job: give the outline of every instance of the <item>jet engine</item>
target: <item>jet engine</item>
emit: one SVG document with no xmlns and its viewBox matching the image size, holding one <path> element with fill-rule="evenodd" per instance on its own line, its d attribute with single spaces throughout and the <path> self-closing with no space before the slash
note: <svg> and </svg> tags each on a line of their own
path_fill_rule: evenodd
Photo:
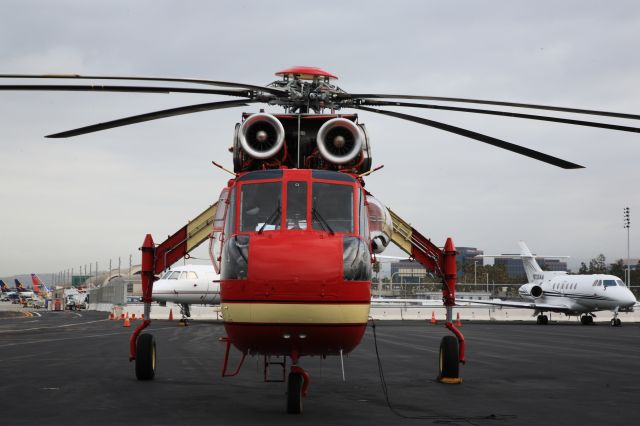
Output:
<svg viewBox="0 0 640 426">
<path fill-rule="evenodd" d="M 352 121 L 342 118 L 334 118 L 323 124 L 318 131 L 317 140 L 318 149 L 323 158 L 328 161 L 335 164 L 344 164 L 354 159 L 360 154 L 364 136 L 359 126 Z"/>
<path fill-rule="evenodd" d="M 393 222 L 388 210 L 383 204 L 371 195 L 367 195 L 367 214 L 368 216 L 372 251 L 376 254 L 382 253 L 386 248 L 391 240 L 393 229 Z"/>
<path fill-rule="evenodd" d="M 267 159 L 272 157 L 283 147 L 285 136 L 285 132 L 282 123 L 273 115 L 266 113 L 256 113 L 246 118 L 239 127 L 237 136 L 243 151 L 247 153 L 250 157 L 257 159 Z"/>
<path fill-rule="evenodd" d="M 536 298 L 536 299 L 542 296 L 543 292 L 542 288 L 539 285 L 527 284 L 520 287 L 519 290 L 520 295 L 524 297 Z"/>
</svg>

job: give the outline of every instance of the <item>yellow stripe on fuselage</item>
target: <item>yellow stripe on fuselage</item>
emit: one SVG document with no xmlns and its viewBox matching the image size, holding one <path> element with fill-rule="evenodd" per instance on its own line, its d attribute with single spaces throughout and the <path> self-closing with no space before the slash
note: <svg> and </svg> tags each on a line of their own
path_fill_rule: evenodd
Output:
<svg viewBox="0 0 640 426">
<path fill-rule="evenodd" d="M 307 304 L 285 303 L 222 303 L 221 308 L 224 321 L 230 323 L 258 323 L 281 324 L 363 324 L 368 321 L 370 304 Z"/>
</svg>

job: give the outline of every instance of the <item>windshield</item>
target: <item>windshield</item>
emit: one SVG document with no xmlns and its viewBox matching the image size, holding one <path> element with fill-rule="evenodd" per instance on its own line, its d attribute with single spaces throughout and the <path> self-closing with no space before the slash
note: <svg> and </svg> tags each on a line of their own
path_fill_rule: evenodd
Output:
<svg viewBox="0 0 640 426">
<path fill-rule="evenodd" d="M 327 230 L 331 232 L 353 233 L 353 187 L 349 185 L 344 185 L 316 182 L 314 181 L 312 191 L 313 205 L 312 203 L 313 215 L 312 228 L 315 230 Z"/>
<path fill-rule="evenodd" d="M 616 280 L 603 280 L 603 284 L 605 288 L 606 287 L 617 286 Z"/>
<path fill-rule="evenodd" d="M 287 183 L 287 196 L 286 223 L 287 229 L 294 229 L 307 230 L 307 182 L 301 181 L 292 181 Z"/>
<path fill-rule="evenodd" d="M 267 183 L 243 184 L 242 189 L 240 203 L 240 232 L 270 231 L 280 228 L 280 220 L 281 186 L 281 182 L 265 182 Z"/>
</svg>

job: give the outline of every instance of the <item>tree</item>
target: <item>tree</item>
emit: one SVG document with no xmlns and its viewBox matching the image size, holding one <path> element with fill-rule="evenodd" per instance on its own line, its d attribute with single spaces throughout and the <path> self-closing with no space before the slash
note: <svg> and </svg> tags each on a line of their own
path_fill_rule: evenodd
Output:
<svg viewBox="0 0 640 426">
<path fill-rule="evenodd" d="M 622 279 L 623 281 L 625 278 L 625 267 L 624 263 L 622 259 L 618 259 L 615 263 L 611 264 L 611 267 L 609 273 L 618 277 Z"/>
<path fill-rule="evenodd" d="M 588 272 L 591 274 L 604 274 L 608 272 L 608 269 L 606 263 L 606 259 L 604 254 L 600 254 L 595 258 L 590 260 L 589 265 Z"/>
<path fill-rule="evenodd" d="M 581 265 L 579 269 L 578 274 L 586 274 L 590 273 L 588 271 L 587 265 L 583 262 L 581 262 Z"/>
</svg>

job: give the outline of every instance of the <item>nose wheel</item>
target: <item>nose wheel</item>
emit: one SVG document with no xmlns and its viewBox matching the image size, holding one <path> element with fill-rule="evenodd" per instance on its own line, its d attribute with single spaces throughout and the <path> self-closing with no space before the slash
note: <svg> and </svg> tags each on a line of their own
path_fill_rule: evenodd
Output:
<svg viewBox="0 0 640 426">
<path fill-rule="evenodd" d="M 611 319 L 611 326 L 615 327 L 619 327 L 623 324 L 622 323 L 620 319 L 616 317 Z"/>
<path fill-rule="evenodd" d="M 303 409 L 302 404 L 302 392 L 303 378 L 302 374 L 298 373 L 291 372 L 288 376 L 287 385 L 287 414 L 301 414 Z"/>
</svg>

